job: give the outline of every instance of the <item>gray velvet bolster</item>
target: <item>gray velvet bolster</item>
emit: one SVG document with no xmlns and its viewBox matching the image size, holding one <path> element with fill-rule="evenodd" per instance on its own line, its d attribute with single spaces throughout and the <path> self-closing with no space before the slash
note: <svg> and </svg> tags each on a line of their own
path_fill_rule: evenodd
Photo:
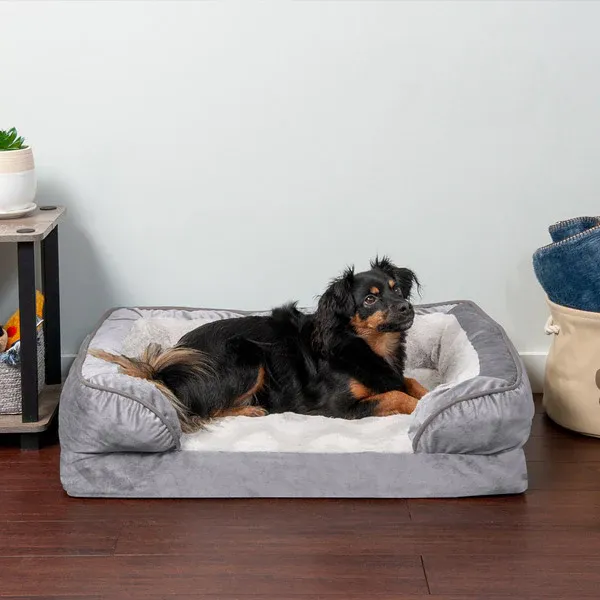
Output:
<svg viewBox="0 0 600 600">
<path fill-rule="evenodd" d="M 493 378 L 481 376 L 462 383 L 446 392 L 435 390 L 426 398 L 427 402 L 422 404 L 414 414 L 414 419 L 409 431 L 415 452 L 443 453 L 494 454 L 523 446 L 529 437 L 534 410 L 529 383 L 526 377 L 522 378 L 517 385 L 506 391 L 498 391 L 504 381 Z"/>
<path fill-rule="evenodd" d="M 156 387 L 148 382 L 116 373 L 106 376 L 106 381 L 101 377 L 96 377 L 93 384 L 82 377 L 81 366 L 86 357 L 89 341 L 89 337 L 83 345 L 64 385 L 59 410 L 59 425 L 62 445 L 73 452 L 90 453 L 125 452 L 163 452 L 180 447 L 181 428 L 175 410 L 171 404 Z"/>
<path fill-rule="evenodd" d="M 470 302 L 460 302 L 451 311 L 466 332 L 479 357 L 480 372 L 478 376 L 450 387 L 442 385 L 425 396 L 417 407 L 409 432 L 415 452 L 446 453 L 494 454 L 523 446 L 529 437 L 534 411 L 533 399 L 529 381 L 520 358 L 503 329 L 477 306 Z"/>
</svg>

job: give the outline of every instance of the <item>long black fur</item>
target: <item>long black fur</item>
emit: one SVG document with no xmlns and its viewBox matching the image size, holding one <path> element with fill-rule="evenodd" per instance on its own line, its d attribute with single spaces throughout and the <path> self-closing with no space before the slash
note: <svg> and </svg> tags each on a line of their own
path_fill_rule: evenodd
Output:
<svg viewBox="0 0 600 600">
<path fill-rule="evenodd" d="M 302 313 L 293 303 L 274 309 L 269 316 L 250 316 L 210 322 L 186 334 L 175 347 L 192 349 L 210 358 L 210 368 L 200 371 L 191 371 L 188 365 L 175 363 L 153 373 L 152 377 L 170 390 L 190 417 L 200 420 L 207 420 L 239 405 L 239 399 L 256 385 L 260 368 L 264 369 L 264 380 L 260 388 L 245 404 L 264 408 L 269 413 L 291 412 L 354 419 L 374 415 L 375 403 L 359 400 L 351 391 L 352 382 L 358 382 L 376 394 L 395 390 L 404 392 L 405 332 L 412 323 L 414 312 L 409 300 L 413 286 L 419 282 L 410 269 L 396 267 L 387 257 L 371 261 L 371 270 L 355 274 L 353 267 L 346 269 L 341 276 L 332 281 L 320 299 L 315 314 Z M 379 329 L 382 333 L 394 333 L 401 338 L 392 356 L 384 357 L 374 352 L 369 343 L 357 332 L 356 325 L 372 317 L 378 310 L 385 318 Z M 375 287 L 380 291 L 374 307 L 365 305 L 366 298 Z M 390 280 L 394 281 L 397 289 L 390 288 Z"/>
</svg>

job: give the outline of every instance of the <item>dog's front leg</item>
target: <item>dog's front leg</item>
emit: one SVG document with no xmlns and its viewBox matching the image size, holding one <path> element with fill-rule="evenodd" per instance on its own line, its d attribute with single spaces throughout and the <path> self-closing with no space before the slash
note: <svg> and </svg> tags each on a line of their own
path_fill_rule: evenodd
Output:
<svg viewBox="0 0 600 600">
<path fill-rule="evenodd" d="M 372 413 L 376 416 L 388 416 L 396 414 L 411 414 L 416 408 L 418 401 L 417 399 L 403 392 L 397 391 L 390 391 L 365 398 L 364 401 L 371 402 L 377 402 Z"/>
<path fill-rule="evenodd" d="M 419 400 L 428 393 L 428 390 L 413 378 L 405 378 L 404 380 L 406 389 L 406 393 L 415 398 Z"/>
</svg>

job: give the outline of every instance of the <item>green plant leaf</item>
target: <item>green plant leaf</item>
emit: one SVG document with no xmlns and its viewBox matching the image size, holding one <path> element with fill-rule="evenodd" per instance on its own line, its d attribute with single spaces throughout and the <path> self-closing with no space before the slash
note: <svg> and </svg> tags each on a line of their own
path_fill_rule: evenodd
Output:
<svg viewBox="0 0 600 600">
<path fill-rule="evenodd" d="M 0 151 L 9 151 L 18 150 L 26 148 L 25 141 L 23 137 L 19 136 L 17 131 L 15 127 L 8 130 L 0 130 Z"/>
</svg>

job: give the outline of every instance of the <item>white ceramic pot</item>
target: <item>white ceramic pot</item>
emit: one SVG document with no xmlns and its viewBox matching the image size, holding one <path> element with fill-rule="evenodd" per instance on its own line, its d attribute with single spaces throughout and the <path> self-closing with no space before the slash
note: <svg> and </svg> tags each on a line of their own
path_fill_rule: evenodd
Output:
<svg viewBox="0 0 600 600">
<path fill-rule="evenodd" d="M 16 211 L 30 206 L 33 202 L 36 194 L 37 182 L 33 154 L 31 148 L 25 148 L 20 150 L 6 151 L 0 151 L 0 212 Z"/>
</svg>

